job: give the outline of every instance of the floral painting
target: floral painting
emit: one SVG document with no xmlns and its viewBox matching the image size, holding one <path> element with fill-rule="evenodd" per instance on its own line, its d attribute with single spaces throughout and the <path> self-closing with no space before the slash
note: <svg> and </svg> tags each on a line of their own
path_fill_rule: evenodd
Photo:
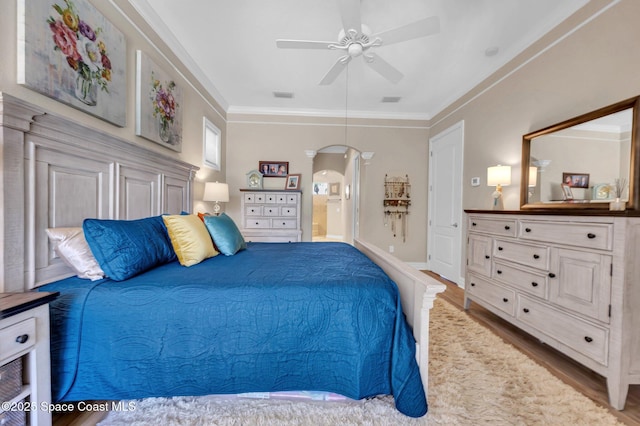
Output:
<svg viewBox="0 0 640 426">
<path fill-rule="evenodd" d="M 86 0 L 19 0 L 18 71 L 18 83 L 60 101 L 122 127 L 126 125 L 126 44 L 124 36 L 93 6 Z"/>
<path fill-rule="evenodd" d="M 182 90 L 171 76 L 158 67 L 148 56 L 141 51 L 137 51 L 136 84 L 137 99 L 136 104 L 136 134 L 174 150 L 180 152 L 182 145 Z"/>
</svg>

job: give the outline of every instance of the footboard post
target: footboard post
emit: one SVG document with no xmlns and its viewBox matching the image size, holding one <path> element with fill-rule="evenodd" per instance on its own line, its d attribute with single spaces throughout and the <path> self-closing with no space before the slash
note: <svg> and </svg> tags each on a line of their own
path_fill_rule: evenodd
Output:
<svg viewBox="0 0 640 426">
<path fill-rule="evenodd" d="M 401 302 L 406 319 L 412 329 L 413 335 L 416 341 L 416 357 L 419 367 L 425 394 L 426 396 L 428 392 L 429 326 L 429 311 L 433 306 L 436 295 L 444 291 L 446 286 L 430 276 L 416 269 L 372 244 L 359 239 L 354 239 L 354 246 L 366 255 L 384 271 L 397 285 L 400 292 Z"/>
</svg>

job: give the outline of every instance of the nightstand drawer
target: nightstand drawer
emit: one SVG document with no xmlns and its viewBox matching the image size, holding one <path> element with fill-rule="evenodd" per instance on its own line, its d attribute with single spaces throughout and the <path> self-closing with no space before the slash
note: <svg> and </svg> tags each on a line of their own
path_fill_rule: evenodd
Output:
<svg viewBox="0 0 640 426">
<path fill-rule="evenodd" d="M 30 318 L 0 330 L 0 360 L 8 358 L 24 350 L 31 348 L 36 343 L 36 322 L 35 318 Z"/>
</svg>

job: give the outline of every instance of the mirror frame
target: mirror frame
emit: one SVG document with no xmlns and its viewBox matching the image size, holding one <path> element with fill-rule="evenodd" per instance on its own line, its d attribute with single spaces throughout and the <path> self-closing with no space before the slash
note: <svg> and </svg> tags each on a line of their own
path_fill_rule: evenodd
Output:
<svg viewBox="0 0 640 426">
<path fill-rule="evenodd" d="M 609 209 L 609 203 L 575 203 L 569 202 L 548 204 L 542 203 L 528 204 L 528 188 L 531 142 L 534 138 L 571 127 L 627 109 L 632 108 L 632 118 L 630 164 L 629 171 L 628 200 L 626 206 L 626 210 L 640 210 L 640 173 L 636 169 L 640 164 L 640 136 L 639 132 L 640 116 L 640 95 L 570 119 L 524 135 L 522 145 L 520 203 L 521 209 L 561 210 L 570 209 Z"/>
</svg>

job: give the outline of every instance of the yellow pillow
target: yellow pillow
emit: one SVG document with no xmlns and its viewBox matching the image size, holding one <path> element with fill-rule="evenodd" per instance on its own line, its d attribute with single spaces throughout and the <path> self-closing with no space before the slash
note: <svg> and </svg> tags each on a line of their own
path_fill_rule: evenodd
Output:
<svg viewBox="0 0 640 426">
<path fill-rule="evenodd" d="M 164 215 L 162 217 L 167 229 L 174 250 L 181 265 L 186 266 L 192 266 L 206 259 L 220 254 L 215 250 L 211 237 L 206 228 L 202 220 L 196 215 Z"/>
</svg>

